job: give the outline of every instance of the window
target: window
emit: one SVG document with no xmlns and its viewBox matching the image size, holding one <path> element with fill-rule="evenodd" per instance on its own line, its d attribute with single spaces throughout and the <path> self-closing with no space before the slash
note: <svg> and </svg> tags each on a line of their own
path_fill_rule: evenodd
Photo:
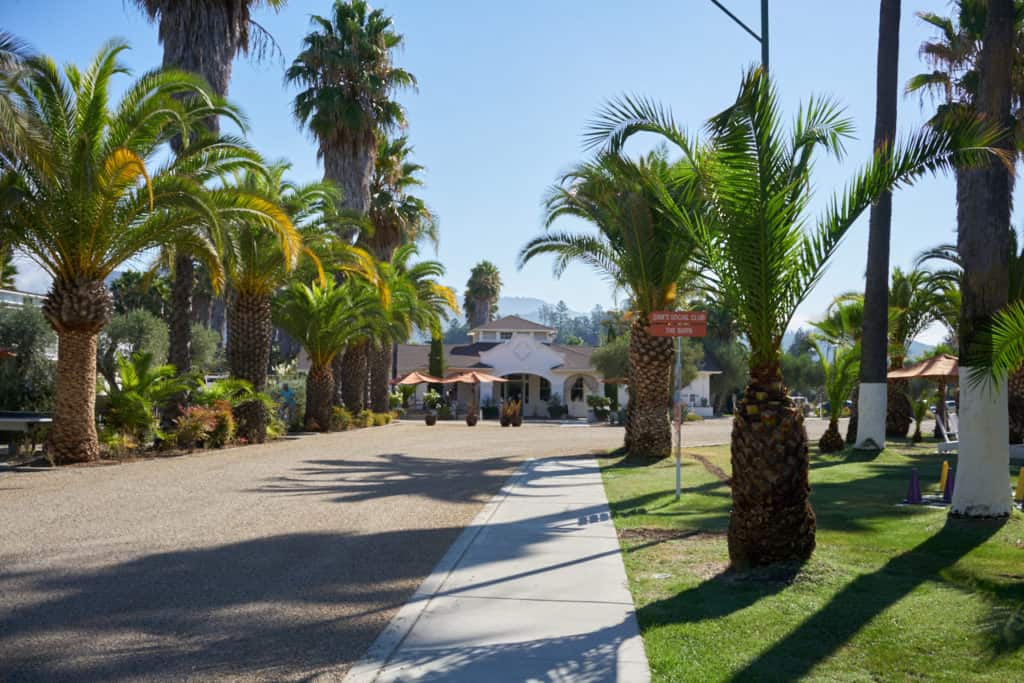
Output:
<svg viewBox="0 0 1024 683">
<path fill-rule="evenodd" d="M 524 405 L 530 403 L 529 382 L 529 375 L 523 374 L 511 374 L 504 377 L 509 381 L 501 385 L 501 395 L 503 399 L 518 400 L 522 400 Z"/>
<path fill-rule="evenodd" d="M 501 332 L 500 335 L 500 339 L 503 340 L 509 340 L 512 338 L 513 334 L 512 332 Z"/>
<path fill-rule="evenodd" d="M 546 402 L 546 401 L 550 400 L 551 394 L 551 384 L 546 378 L 540 377 L 539 399 Z"/>
<path fill-rule="evenodd" d="M 570 399 L 573 401 L 584 401 L 585 385 L 583 377 L 580 377 L 573 383 L 570 394 Z"/>
</svg>

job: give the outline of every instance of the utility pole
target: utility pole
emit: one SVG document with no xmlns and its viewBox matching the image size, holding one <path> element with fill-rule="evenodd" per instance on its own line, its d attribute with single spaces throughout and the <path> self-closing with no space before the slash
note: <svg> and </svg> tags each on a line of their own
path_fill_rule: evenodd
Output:
<svg viewBox="0 0 1024 683">
<path fill-rule="evenodd" d="M 761 34 L 757 33 L 738 17 L 728 9 L 718 0 L 709 0 L 745 31 L 761 44 L 761 62 L 763 70 L 767 73 L 769 70 L 769 15 L 768 0 L 761 0 Z"/>
</svg>

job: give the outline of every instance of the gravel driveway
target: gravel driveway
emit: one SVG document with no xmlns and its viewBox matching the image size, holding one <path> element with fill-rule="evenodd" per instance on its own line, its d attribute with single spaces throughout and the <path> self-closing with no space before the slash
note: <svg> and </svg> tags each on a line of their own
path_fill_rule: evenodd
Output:
<svg viewBox="0 0 1024 683">
<path fill-rule="evenodd" d="M 118 465 L 0 473 L 0 680 L 70 680 L 181 679 L 299 680 L 340 678 L 430 571 L 464 527 L 525 457 L 580 454 L 621 446 L 622 430 L 611 427 L 581 428 L 535 425 L 509 430 L 483 423 L 471 430 L 459 422 L 431 427 L 410 423 L 341 434 L 305 437 L 256 447 Z"/>
<path fill-rule="evenodd" d="M 623 430 L 613 427 L 565 427 L 537 424 L 507 430 L 485 422 L 472 430 L 457 422 L 431 427 L 407 423 L 341 434 L 303 437 L 261 446 L 124 464 L 0 473 L 0 680 L 91 681 L 163 679 L 307 680 L 340 678 L 421 582 L 456 537 L 523 458 L 591 453 L 621 446 Z M 685 445 L 728 442 L 729 419 L 687 424 Z M 811 420 L 807 429 L 813 439 L 825 428 Z"/>
</svg>

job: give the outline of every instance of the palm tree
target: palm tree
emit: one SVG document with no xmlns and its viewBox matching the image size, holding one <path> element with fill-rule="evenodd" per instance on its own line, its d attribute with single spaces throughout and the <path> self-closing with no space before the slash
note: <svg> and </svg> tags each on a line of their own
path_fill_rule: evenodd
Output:
<svg viewBox="0 0 1024 683">
<path fill-rule="evenodd" d="M 844 449 L 845 440 L 839 431 L 838 426 L 845 403 L 857 385 L 861 354 L 861 350 L 858 346 L 832 345 L 831 359 L 826 349 L 812 336 L 812 342 L 821 365 L 825 381 L 824 385 L 826 397 L 829 402 L 829 426 L 819 441 L 819 449 L 824 453 L 834 452 Z"/>
<path fill-rule="evenodd" d="M 914 339 L 936 320 L 937 299 L 929 273 L 917 269 L 906 274 L 899 268 L 893 268 L 889 299 L 888 369 L 893 370 L 904 367 L 906 358 Z M 908 382 L 904 380 L 893 380 L 888 383 L 886 426 L 886 435 L 890 437 L 905 438 L 913 421 L 913 408 L 907 393 Z"/>
<path fill-rule="evenodd" d="M 224 115 L 237 119 L 237 114 L 223 103 L 194 75 L 169 70 L 149 72 L 130 84 L 115 107 L 107 100 L 114 77 L 127 72 L 117 58 L 128 46 L 113 41 L 103 47 L 86 71 L 69 64 L 62 74 L 50 58 L 34 58 L 12 89 L 11 99 L 23 115 L 21 125 L 31 131 L 28 145 L 0 148 L 0 170 L 8 197 L 0 232 L 54 279 L 42 309 L 59 337 L 56 409 L 48 443 L 54 458 L 59 463 L 97 459 L 99 452 L 94 418 L 97 334 L 112 315 L 112 300 L 104 281 L 118 266 L 146 250 L 174 240 L 188 242 L 195 253 L 213 254 L 212 245 L 192 230 L 197 214 L 216 217 L 220 197 L 203 186 L 209 178 L 259 162 L 258 156 L 233 141 L 208 135 L 203 122 L 211 116 Z M 153 160 L 173 135 L 183 132 L 189 137 L 178 154 L 157 167 Z M 0 140 L 11 140 L 12 130 L 4 128 Z"/>
<path fill-rule="evenodd" d="M 362 236 L 361 242 L 379 261 L 391 261 L 399 245 L 417 242 L 426 239 L 437 245 L 437 219 L 422 199 L 410 192 L 423 184 L 419 176 L 424 167 L 409 160 L 412 150 L 405 136 L 393 139 L 382 139 L 379 144 L 376 164 L 372 181 L 369 220 L 372 230 Z M 392 342 L 385 340 L 380 344 L 369 349 L 368 365 L 371 402 L 378 413 L 387 410 L 388 377 L 394 346 Z"/>
<path fill-rule="evenodd" d="M 307 380 L 304 424 L 306 429 L 312 431 L 326 431 L 330 424 L 334 390 L 334 381 L 331 365 L 334 358 L 353 337 L 375 335 L 384 323 L 380 315 L 378 291 L 364 282 L 354 278 L 337 285 L 331 278 L 321 284 L 315 283 L 308 285 L 294 283 L 273 300 L 273 321 L 299 343 L 309 356 L 311 365 Z"/>
<path fill-rule="evenodd" d="M 984 165 L 960 171 L 958 187 L 958 250 L 963 268 L 960 332 L 960 357 L 970 359 L 972 347 L 986 336 L 985 330 L 992 316 L 1006 306 L 1009 288 L 1009 238 L 1014 170 L 994 158 Z M 982 389 L 968 382 L 960 388 L 960 464 L 950 514 L 987 517 L 1009 515 L 1013 503 L 1005 482 L 1008 464 L 1008 410 L 1005 383 Z M 1013 0 L 989 0 L 979 67 L 978 95 L 975 108 L 989 120 L 1003 123 L 1011 120 L 1011 100 L 1020 93 L 1012 88 L 1016 53 L 1015 8 Z M 996 144 L 1012 160 L 1015 146 L 1011 129 L 1005 129 Z"/>
<path fill-rule="evenodd" d="M 857 443 L 863 447 L 884 448 L 886 415 L 886 363 L 888 308 L 887 293 L 890 238 L 892 214 L 892 194 L 885 191 L 870 209 L 869 220 L 869 236 L 865 284 L 865 314 L 859 394 L 864 396 L 866 411 L 863 419 L 859 421 Z M 874 137 L 875 152 L 889 153 L 896 134 L 898 92 L 899 35 L 901 0 L 880 0 L 880 10 L 876 81 L 876 113 Z"/>
<path fill-rule="evenodd" d="M 0 288 L 11 289 L 15 287 L 15 278 L 18 272 L 13 260 L 13 250 L 0 242 Z"/>
<path fill-rule="evenodd" d="M 159 25 L 158 38 L 164 48 L 163 67 L 183 70 L 200 75 L 217 96 L 227 96 L 233 61 L 238 54 L 254 49 L 258 58 L 274 47 L 272 37 L 250 17 L 253 9 L 263 6 L 278 10 L 286 4 L 286 0 L 193 0 L 189 2 L 174 0 L 133 0 L 147 17 Z M 192 303 L 195 275 L 193 256 L 187 249 L 179 248 L 174 261 L 170 329 L 170 361 L 182 373 L 189 372 L 192 364 L 190 345 L 192 314 Z M 212 133 L 219 133 L 220 124 L 216 115 L 207 118 L 206 125 Z M 171 142 L 176 148 L 181 144 L 178 138 Z"/>
<path fill-rule="evenodd" d="M 597 228 L 598 234 L 549 232 L 528 242 L 520 252 L 520 266 L 543 253 L 555 255 L 554 272 L 559 277 L 570 263 L 578 261 L 597 269 L 614 284 L 628 290 L 633 308 L 630 337 L 629 403 L 627 407 L 626 446 L 631 455 L 656 460 L 670 455 L 671 435 L 668 417 L 673 354 L 672 339 L 652 336 L 648 331 L 650 312 L 677 307 L 678 284 L 688 270 L 695 250 L 693 238 L 658 211 L 659 197 L 677 171 L 662 152 L 655 152 L 636 163 L 617 154 L 601 154 L 592 162 L 576 166 L 551 189 L 545 201 L 546 226 L 566 215 L 585 219 Z"/>
<path fill-rule="evenodd" d="M 378 149 L 377 134 L 405 126 L 405 111 L 393 98 L 398 90 L 416 86 L 416 80 L 410 73 L 393 65 L 392 53 L 403 45 L 403 37 L 393 30 L 392 19 L 379 10 L 371 10 L 365 0 L 335 0 L 330 17 L 314 15 L 310 19 L 316 29 L 303 39 L 303 49 L 286 72 L 286 80 L 303 88 L 295 98 L 293 108 L 295 117 L 317 139 L 318 157 L 323 160 L 326 178 L 342 189 L 344 207 L 362 215 L 369 211 L 371 200 L 371 181 Z"/>
<path fill-rule="evenodd" d="M 646 100 L 625 98 L 614 101 L 600 114 L 587 138 L 616 151 L 637 132 L 655 132 L 681 149 L 690 165 L 680 166 L 677 183 L 704 200 L 696 209 L 662 192 L 661 208 L 696 238 L 705 267 L 735 312 L 749 343 L 751 379 L 735 419 L 732 440 L 733 503 L 728 534 L 731 563 L 740 568 L 808 558 L 815 545 L 815 516 L 808 499 L 808 444 L 801 412 L 789 396 L 781 376 L 781 340 L 798 306 L 812 289 L 852 223 L 883 193 L 929 171 L 978 160 L 990 152 L 980 148 L 996 135 L 975 120 L 960 120 L 955 128 L 924 130 L 893 146 L 891 153 L 877 152 L 841 195 L 833 198 L 816 222 L 805 216 L 812 191 L 811 167 L 817 149 L 841 157 L 844 140 L 852 134 L 852 126 L 830 99 L 816 98 L 801 108 L 788 135 L 783 127 L 774 87 L 761 70 L 746 73 L 735 103 L 707 123 L 708 141 L 700 144 L 678 128 L 669 110 Z"/>
<path fill-rule="evenodd" d="M 864 296 L 854 293 L 845 293 L 835 298 L 827 310 L 824 319 L 809 324 L 817 329 L 816 336 L 834 346 L 845 345 L 858 345 L 862 342 L 864 311 Z M 852 393 L 852 407 L 844 443 L 851 445 L 855 443 L 857 430 L 858 416 L 859 387 L 855 386 Z"/>
<path fill-rule="evenodd" d="M 429 332 L 432 337 L 442 334 L 441 322 L 448 320 L 450 312 L 458 313 L 458 305 L 454 291 L 438 282 L 446 271 L 439 261 L 426 260 L 413 263 L 412 259 L 418 255 L 417 245 L 409 243 L 397 248 L 389 262 L 380 262 L 379 267 L 383 284 L 380 291 L 388 293 L 381 300 L 381 316 L 387 323 L 383 333 L 374 342 L 375 356 L 379 356 L 379 349 L 386 349 L 389 354 L 393 345 L 408 341 L 414 328 Z M 374 412 L 388 411 L 388 371 L 391 357 L 385 356 L 383 362 L 373 364 L 370 369 L 371 392 L 370 405 Z"/>
<path fill-rule="evenodd" d="M 481 326 L 494 319 L 497 311 L 497 302 L 501 292 L 502 282 L 497 266 L 488 260 L 483 260 L 476 264 L 471 270 L 470 276 L 466 284 L 463 302 L 463 308 L 466 314 L 470 329 Z"/>
</svg>

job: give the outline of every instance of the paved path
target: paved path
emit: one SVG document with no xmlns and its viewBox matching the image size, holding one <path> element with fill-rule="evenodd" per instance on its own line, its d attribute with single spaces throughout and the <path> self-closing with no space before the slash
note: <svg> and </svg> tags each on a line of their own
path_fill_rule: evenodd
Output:
<svg viewBox="0 0 1024 683">
<path fill-rule="evenodd" d="M 0 681 L 243 680 L 338 680 L 363 653 L 483 507 L 526 458 L 585 454 L 621 445 L 622 429 L 530 426 L 509 430 L 483 423 L 472 429 L 459 422 L 428 427 L 413 423 L 287 441 L 253 447 L 117 465 L 0 474 Z"/>
<path fill-rule="evenodd" d="M 551 681 L 644 683 L 650 676 L 617 539 L 597 465 L 592 458 L 559 458 L 533 461 L 478 515 L 409 603 L 399 613 L 370 650 L 367 658 L 351 670 L 345 683 L 393 683 L 401 681 L 440 681 L 475 683 L 482 681 Z"/>
</svg>

